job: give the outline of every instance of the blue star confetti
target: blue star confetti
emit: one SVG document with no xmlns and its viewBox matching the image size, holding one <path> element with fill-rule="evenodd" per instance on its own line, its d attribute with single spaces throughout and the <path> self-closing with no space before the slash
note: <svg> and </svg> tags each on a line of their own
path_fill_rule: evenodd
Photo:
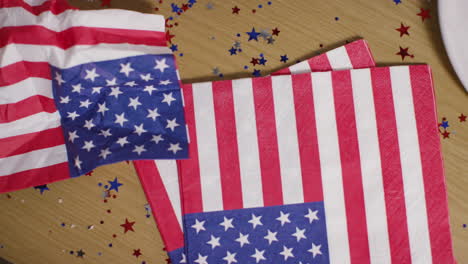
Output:
<svg viewBox="0 0 468 264">
<path fill-rule="evenodd" d="M 114 177 L 116 178 L 112 181 L 108 181 L 110 185 L 108 190 L 110 191 L 111 190 L 115 190 L 117 192 L 119 191 L 119 187 L 123 185 L 122 183 L 119 183 L 117 177 Z"/>
<path fill-rule="evenodd" d="M 47 185 L 48 184 L 44 184 L 44 185 L 35 186 L 34 188 L 35 190 L 39 190 L 41 195 L 43 194 L 43 192 L 47 190 L 47 191 L 50 190 Z"/>
<path fill-rule="evenodd" d="M 245 33 L 249 35 L 249 37 L 248 41 L 249 41 L 253 40 L 258 41 L 258 37 L 260 34 L 260 33 L 255 31 L 255 27 L 254 29 L 253 27 L 251 32 L 247 32 Z"/>
<path fill-rule="evenodd" d="M 287 56 L 288 55 L 283 55 L 279 56 L 281 57 L 280 61 L 284 63 L 285 63 L 289 60 Z"/>
</svg>

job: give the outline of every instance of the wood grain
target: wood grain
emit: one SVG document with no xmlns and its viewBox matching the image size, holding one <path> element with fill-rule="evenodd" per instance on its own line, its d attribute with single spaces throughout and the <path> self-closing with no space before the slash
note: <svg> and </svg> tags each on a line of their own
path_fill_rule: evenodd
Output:
<svg viewBox="0 0 468 264">
<path fill-rule="evenodd" d="M 218 67 L 226 79 L 251 75 L 252 67 L 244 70 L 251 58 L 263 53 L 268 61 L 266 66 L 258 67 L 264 74 L 285 66 L 280 60 L 280 55 L 288 54 L 288 65 L 343 44 L 348 40 L 363 38 L 368 41 L 379 66 L 413 63 L 429 63 L 433 69 L 439 118 L 446 117 L 449 122 L 450 139 L 441 139 L 445 164 L 451 221 L 455 252 L 459 263 L 468 263 L 468 230 L 462 226 L 467 223 L 468 195 L 466 191 L 468 184 L 468 122 L 461 123 L 457 120 L 461 112 L 468 116 L 468 96 L 455 75 L 443 47 L 438 25 L 436 2 L 420 0 L 405 1 L 397 6 L 392 0 L 339 0 L 317 1 L 295 0 L 274 0 L 270 6 L 264 1 L 212 1 L 213 9 L 207 9 L 207 0 L 199 0 L 192 8 L 173 20 L 179 24 L 169 29 L 175 36 L 173 40 L 178 46 L 177 58 L 182 78 L 187 82 L 221 79 L 212 74 L 213 68 Z M 166 257 L 160 237 L 152 217 L 146 218 L 144 206 L 147 202 L 133 167 L 125 162 L 99 168 L 90 176 L 85 176 L 49 185 L 50 191 L 46 191 L 41 195 L 38 190 L 30 189 L 0 195 L 0 257 L 15 263 L 143 263 L 165 263 Z M 171 16 L 170 2 L 112 0 L 111 7 L 154 13 L 157 6 L 160 14 Z M 264 40 L 248 42 L 245 33 L 253 28 L 270 30 L 276 27 L 281 31 L 274 44 L 269 46 Z M 124 184 L 114 198 L 110 197 L 105 204 L 101 195 L 104 188 L 97 183 L 105 184 L 116 177 Z M 100 9 L 100 2 L 72 0 L 72 4 L 83 9 Z M 136 222 L 134 226 L 135 231 L 124 234 L 121 226 L 126 218 Z M 421 7 L 431 9 L 432 18 L 423 22 L 417 14 Z M 228 50 L 237 39 L 241 42 L 242 53 L 230 56 Z M 399 27 L 401 22 L 410 26 L 410 36 L 401 37 L 395 29 Z M 398 56 L 399 46 L 408 47 L 414 58 L 407 57 L 404 61 Z M 232 14 L 230 9 L 236 5 L 240 8 L 239 16 Z M 141 249 L 143 255 L 137 258 L 132 255 L 134 249 Z M 80 248 L 86 253 L 82 259 L 75 255 Z"/>
</svg>

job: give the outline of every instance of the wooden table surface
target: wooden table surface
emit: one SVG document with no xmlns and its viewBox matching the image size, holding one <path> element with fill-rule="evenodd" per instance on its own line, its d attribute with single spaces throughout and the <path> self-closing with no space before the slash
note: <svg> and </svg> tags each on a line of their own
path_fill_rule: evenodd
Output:
<svg viewBox="0 0 468 264">
<path fill-rule="evenodd" d="M 212 72 L 216 69 L 226 78 L 251 76 L 253 68 L 249 62 L 252 57 L 258 57 L 261 52 L 267 60 L 266 66 L 257 67 L 263 74 L 343 44 L 348 40 L 363 38 L 367 40 L 379 66 L 407 63 L 427 63 L 432 66 L 435 82 L 439 120 L 445 117 L 449 124 L 449 138 L 441 138 L 445 163 L 452 231 L 455 251 L 459 263 L 468 263 L 468 230 L 464 224 L 468 222 L 468 169 L 468 122 L 460 122 L 458 117 L 462 113 L 468 116 L 468 96 L 457 79 L 445 53 L 439 32 L 436 3 L 424 0 L 403 0 L 397 5 L 398 0 L 334 0 L 320 1 L 292 0 L 250 1 L 245 0 L 232 2 L 200 0 L 180 16 L 171 11 L 171 0 L 139 1 L 111 0 L 110 7 L 174 16 L 170 32 L 176 36 L 172 40 L 179 50 L 175 52 L 183 79 L 187 81 L 212 80 L 221 79 Z M 0 195 L 0 257 L 15 263 L 165 263 L 167 257 L 153 218 L 148 213 L 145 206 L 147 202 L 132 164 L 122 163 L 100 167 L 90 175 L 47 185 L 49 190 L 32 188 Z M 249 42 L 246 33 L 254 27 L 258 31 L 278 28 L 280 32 L 272 45 L 263 40 Z M 71 4 L 83 9 L 101 9 L 101 1 L 72 0 Z M 104 187 L 116 178 L 123 184 L 117 192 L 113 191 L 107 198 Z M 242 52 L 231 56 L 228 51 L 235 41 L 240 41 Z M 134 223 L 134 232 L 124 233 L 121 225 L 127 220 Z M 400 27 L 400 23 L 409 26 L 409 34 L 402 37 L 395 29 Z M 397 54 L 400 46 L 414 56 L 403 59 Z M 423 22 L 419 8 L 430 9 L 430 17 Z M 287 54 L 289 61 L 285 64 L 280 61 L 280 55 Z M 240 9 L 239 14 L 232 14 L 232 9 L 235 5 Z M 137 257 L 132 254 L 139 249 L 142 255 Z M 180 7 L 183 1 L 174 1 Z"/>
</svg>

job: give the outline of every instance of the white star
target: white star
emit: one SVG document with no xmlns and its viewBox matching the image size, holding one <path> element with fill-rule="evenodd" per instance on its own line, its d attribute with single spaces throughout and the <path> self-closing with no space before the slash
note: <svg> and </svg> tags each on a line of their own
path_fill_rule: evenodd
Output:
<svg viewBox="0 0 468 264">
<path fill-rule="evenodd" d="M 84 101 L 80 101 L 80 107 L 88 108 L 90 104 L 91 105 L 92 103 L 88 100 L 90 99 L 88 99 Z"/>
<path fill-rule="evenodd" d="M 251 220 L 247 221 L 253 225 L 253 229 L 256 229 L 254 228 L 258 225 L 263 225 L 261 221 L 259 220 L 263 217 L 261 216 L 255 216 L 253 213 L 252 216 Z"/>
<path fill-rule="evenodd" d="M 133 87 L 137 85 L 135 82 L 136 81 L 131 81 L 124 84 L 127 86 Z"/>
<path fill-rule="evenodd" d="M 135 71 L 133 70 L 135 69 L 131 68 L 131 64 L 130 62 L 126 64 L 120 64 L 121 67 L 120 72 L 120 73 L 124 73 L 127 77 L 129 76 L 130 72 Z"/>
<path fill-rule="evenodd" d="M 231 254 L 228 250 L 226 256 L 222 259 L 228 262 L 226 263 L 229 264 L 236 262 L 234 263 L 237 263 L 237 259 L 236 261 L 235 257 L 237 253 L 235 253 Z"/>
<path fill-rule="evenodd" d="M 72 85 L 72 92 L 80 93 L 83 88 L 81 85 L 81 83 L 76 84 L 78 85 Z"/>
<path fill-rule="evenodd" d="M 182 256 L 182 260 L 181 258 L 180 263 L 186 263 L 186 256 L 183 252 L 181 256 Z"/>
<path fill-rule="evenodd" d="M 127 141 L 127 137 L 120 137 L 116 142 L 118 145 L 119 143 L 122 148 L 125 144 L 129 144 L 129 141 Z"/>
<path fill-rule="evenodd" d="M 86 73 L 85 79 L 90 79 L 93 83 L 95 80 L 95 78 L 100 76 L 100 75 L 96 73 L 96 68 L 95 68 L 91 70 L 86 70 L 85 69 Z"/>
<path fill-rule="evenodd" d="M 307 213 L 304 217 L 308 218 L 309 219 L 309 223 L 311 223 L 315 220 L 319 220 L 318 215 L 317 217 L 318 210 L 314 211 L 313 211 L 310 209 L 308 209 L 308 215 Z"/>
<path fill-rule="evenodd" d="M 153 135 L 151 141 L 155 142 L 157 145 L 159 142 L 164 140 L 161 135 Z"/>
<path fill-rule="evenodd" d="M 269 244 L 269 246 L 272 242 L 277 241 L 278 241 L 277 236 L 276 238 L 277 232 L 272 232 L 269 230 L 268 229 L 268 233 L 264 238 L 268 240 Z"/>
<path fill-rule="evenodd" d="M 232 225 L 233 218 L 228 219 L 225 217 L 224 216 L 224 221 L 219 224 L 219 225 L 224 226 L 225 231 L 226 231 L 230 228 L 234 228 L 233 223 Z"/>
<path fill-rule="evenodd" d="M 312 244 L 312 248 L 307 251 L 313 254 L 313 258 L 315 258 L 316 255 L 322 255 L 322 253 L 320 249 L 321 247 L 321 245 L 315 245 L 313 242 Z"/>
<path fill-rule="evenodd" d="M 78 134 L 77 136 L 77 132 L 76 130 L 72 132 L 68 132 L 69 140 L 70 141 L 73 143 L 76 138 L 79 138 Z"/>
<path fill-rule="evenodd" d="M 297 226 L 296 228 L 296 232 L 291 235 L 295 237 L 296 237 L 298 243 L 301 239 L 306 239 L 306 237 L 304 233 L 307 230 L 303 229 L 299 229 Z"/>
<path fill-rule="evenodd" d="M 109 96 L 115 96 L 116 99 L 118 99 L 118 96 L 121 94 L 123 94 L 123 92 L 121 92 L 119 87 L 111 87 L 111 94 L 110 92 Z"/>
<path fill-rule="evenodd" d="M 151 118 L 153 121 L 157 120 L 155 119 L 161 115 L 158 113 L 158 109 L 157 108 L 153 109 L 155 110 L 147 109 L 148 113 L 147 118 Z"/>
<path fill-rule="evenodd" d="M 141 153 L 146 151 L 146 148 L 145 150 L 144 145 L 139 145 L 141 146 L 135 145 L 135 148 L 131 151 L 134 152 L 135 152 L 139 155 L 141 155 Z"/>
<path fill-rule="evenodd" d="M 172 92 L 168 94 L 163 93 L 164 99 L 160 102 L 164 102 L 166 103 L 170 106 L 172 101 L 176 101 L 176 99 L 172 97 Z"/>
<path fill-rule="evenodd" d="M 173 83 L 169 80 L 164 80 L 166 81 L 161 81 L 160 80 L 159 85 L 167 85 Z"/>
<path fill-rule="evenodd" d="M 215 237 L 212 235 L 211 234 L 211 239 L 206 243 L 210 245 L 211 245 L 212 249 L 213 249 L 218 246 L 221 246 L 220 241 L 219 243 L 220 237 Z"/>
<path fill-rule="evenodd" d="M 201 264 L 208 264 L 207 260 L 206 260 L 208 256 L 203 256 L 199 254 L 198 253 L 198 257 L 194 262 Z"/>
<path fill-rule="evenodd" d="M 147 75 L 140 74 L 140 78 L 145 81 L 147 82 L 154 79 L 155 78 L 152 78 L 150 73 L 146 74 Z"/>
<path fill-rule="evenodd" d="M 100 94 L 102 87 L 92 87 L 92 94 L 96 93 Z"/>
<path fill-rule="evenodd" d="M 76 113 L 76 111 L 72 112 L 67 112 L 68 115 L 67 118 L 72 118 L 70 119 L 75 120 L 76 117 L 79 117 L 79 114 Z"/>
<path fill-rule="evenodd" d="M 163 60 L 156 60 L 156 67 L 155 65 L 154 69 L 157 69 L 161 71 L 161 73 L 162 71 L 163 73 L 166 68 L 170 68 L 169 67 L 166 63 L 166 59 L 161 59 Z"/>
<path fill-rule="evenodd" d="M 170 147 L 166 150 L 174 152 L 172 153 L 175 154 L 179 151 L 183 149 L 181 148 L 179 143 L 175 144 L 170 143 Z"/>
<path fill-rule="evenodd" d="M 266 258 L 264 256 L 265 250 L 260 251 L 255 248 L 255 254 L 251 255 L 252 258 L 255 258 L 256 262 L 257 263 L 261 261 L 262 260 L 266 260 Z"/>
<path fill-rule="evenodd" d="M 101 135 L 105 137 L 106 138 L 113 135 L 110 133 L 110 129 L 106 129 L 108 130 L 100 130 L 99 136 L 100 135 Z"/>
<path fill-rule="evenodd" d="M 167 124 L 166 128 L 170 128 L 172 132 L 173 130 L 174 132 L 175 127 L 180 126 L 177 122 L 176 124 L 176 118 L 175 118 L 172 120 L 167 119 Z"/>
<path fill-rule="evenodd" d="M 131 107 L 135 108 L 133 109 L 136 110 L 139 105 L 143 105 L 139 102 L 139 97 L 133 98 L 130 97 L 129 100 L 130 98 L 130 102 L 128 106 Z"/>
<path fill-rule="evenodd" d="M 98 108 L 99 108 L 97 112 L 100 113 L 102 113 L 103 116 L 105 112 L 109 110 L 106 106 L 106 102 L 102 103 L 104 104 L 99 104 L 98 102 Z"/>
<path fill-rule="evenodd" d="M 75 167 L 77 167 L 80 171 L 81 169 L 81 167 L 82 161 L 79 160 L 79 156 L 77 156 L 74 161 L 74 163 Z"/>
<path fill-rule="evenodd" d="M 55 74 L 56 75 L 55 79 L 58 83 L 60 87 L 63 83 L 67 83 L 62 79 L 61 73 L 60 75 L 57 71 Z"/>
<path fill-rule="evenodd" d="M 115 114 L 116 121 L 114 122 L 118 124 L 120 124 L 123 128 L 123 123 L 128 121 L 129 120 L 124 117 L 124 113 L 123 113 L 120 115 Z"/>
<path fill-rule="evenodd" d="M 157 90 L 159 89 L 157 89 L 152 85 L 148 85 L 150 86 L 144 86 L 146 87 L 142 90 L 148 92 L 150 96 L 152 93 L 152 92 Z"/>
<path fill-rule="evenodd" d="M 288 214 L 284 214 L 281 210 L 280 213 L 280 217 L 279 217 L 275 219 L 281 222 L 281 226 L 282 226 L 286 223 L 290 223 L 289 216 L 289 212 Z"/>
<path fill-rule="evenodd" d="M 116 78 L 111 79 L 113 80 L 106 80 L 106 86 L 115 86 L 117 85 L 116 80 L 117 82 Z"/>
<path fill-rule="evenodd" d="M 60 97 L 60 103 L 66 104 L 70 102 L 71 101 L 69 97 L 70 96 L 65 96 L 67 97 Z"/>
<path fill-rule="evenodd" d="M 105 148 L 107 149 L 102 149 L 100 152 L 99 157 L 103 157 L 101 158 L 106 159 L 109 154 L 110 156 L 111 152 L 110 153 L 109 148 Z"/>
<path fill-rule="evenodd" d="M 142 123 L 138 126 L 134 125 L 134 129 L 135 129 L 133 133 L 139 134 L 137 135 L 140 136 L 141 136 L 141 134 L 146 132 L 148 131 L 143 128 L 143 123 Z"/>
<path fill-rule="evenodd" d="M 95 127 L 95 125 L 92 121 L 94 120 L 90 119 L 91 120 L 85 120 L 85 125 L 82 126 L 86 128 L 89 130 L 91 130 L 92 127 Z"/>
<path fill-rule="evenodd" d="M 82 149 L 86 149 L 89 153 L 91 149 L 95 147 L 95 145 L 94 145 L 92 140 L 90 141 L 84 141 L 84 147 L 83 145 Z"/>
<path fill-rule="evenodd" d="M 198 219 L 195 219 L 195 224 L 190 227 L 194 228 L 196 230 L 197 234 L 202 230 L 205 231 L 204 225 L 205 221 L 198 221 Z"/>
<path fill-rule="evenodd" d="M 292 252 L 293 248 L 288 248 L 285 246 L 283 246 L 283 251 L 279 254 L 284 256 L 284 260 L 286 261 L 289 257 L 294 257 L 293 253 Z"/>
<path fill-rule="evenodd" d="M 249 240 L 248 239 L 249 235 L 248 234 L 246 235 L 241 234 L 243 233 L 239 233 L 239 239 L 238 237 L 235 241 L 240 243 L 240 247 L 242 248 L 244 244 L 250 244 Z"/>
</svg>

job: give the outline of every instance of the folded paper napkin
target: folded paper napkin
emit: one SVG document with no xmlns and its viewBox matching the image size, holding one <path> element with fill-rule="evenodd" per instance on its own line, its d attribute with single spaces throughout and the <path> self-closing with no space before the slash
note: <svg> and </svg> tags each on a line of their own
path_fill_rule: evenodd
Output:
<svg viewBox="0 0 468 264">
<path fill-rule="evenodd" d="M 39 5 L 31 6 L 20 0 L 2 1 L 2 55 L 0 61 L 0 193 L 43 184 L 84 174 L 101 165 L 127 160 L 146 159 L 175 159 L 188 157 L 188 144 L 178 75 L 173 55 L 166 44 L 163 16 L 144 14 L 123 10 L 102 10 L 84 11 L 74 10 L 63 0 L 46 1 Z M 116 15 L 123 19 L 115 20 Z"/>
</svg>

